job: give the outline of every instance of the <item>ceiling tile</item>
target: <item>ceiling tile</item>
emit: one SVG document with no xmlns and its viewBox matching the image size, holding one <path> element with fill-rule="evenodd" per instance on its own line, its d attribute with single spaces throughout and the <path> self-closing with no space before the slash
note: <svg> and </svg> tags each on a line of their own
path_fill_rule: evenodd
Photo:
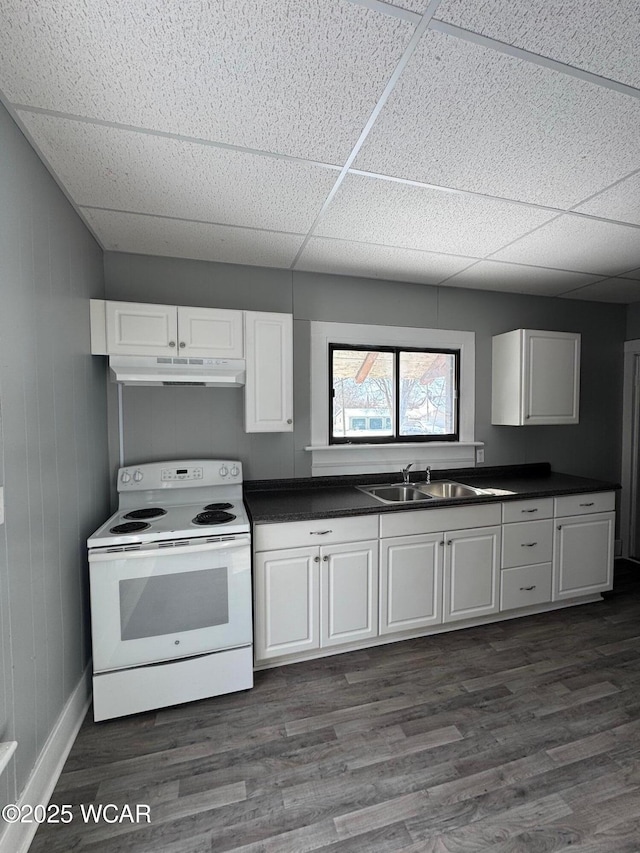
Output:
<svg viewBox="0 0 640 853">
<path fill-rule="evenodd" d="M 288 268 L 291 264 L 303 241 L 303 236 L 219 225 L 171 220 L 157 217 L 88 209 L 84 208 L 81 212 L 107 250 L 243 264 Z"/>
<path fill-rule="evenodd" d="M 421 14 L 425 12 L 427 7 L 429 4 L 429 0 L 394 0 L 389 4 L 401 8 Z"/>
<path fill-rule="evenodd" d="M 76 204 L 284 231 L 299 232 L 309 230 L 337 176 L 337 171 L 308 163 L 263 156 L 168 138 L 24 112 L 20 112 L 21 119 Z"/>
<path fill-rule="evenodd" d="M 450 255 L 445 255 L 394 247 L 315 237 L 310 240 L 295 267 L 298 270 L 360 276 L 371 278 L 430 284 L 436 284 L 472 263 L 474 259 Z"/>
<path fill-rule="evenodd" d="M 576 211 L 632 223 L 640 224 L 640 171 L 601 193 L 594 198 L 576 207 Z"/>
<path fill-rule="evenodd" d="M 567 2 L 550 2 L 546 0 L 483 0 L 482 4 L 474 0 L 443 0 L 436 12 L 436 18 L 497 40 L 583 69 L 604 77 L 623 82 L 640 88 L 640 55 L 637 49 L 640 38 L 640 18 L 637 0 L 618 0 L 612 3 L 595 3 L 591 0 L 571 0 Z"/>
<path fill-rule="evenodd" d="M 615 224 L 565 214 L 496 253 L 492 259 L 607 275 L 617 275 L 637 267 L 640 262 L 640 230 L 634 227 Z"/>
<path fill-rule="evenodd" d="M 483 260 L 476 263 L 446 281 L 446 286 L 451 286 L 498 291 L 513 292 L 547 296 L 556 296 L 577 287 L 600 280 L 602 276 L 598 276 L 553 269 Z"/>
<path fill-rule="evenodd" d="M 530 207 L 458 193 L 453 193 L 352 174 L 347 176 L 316 229 L 316 235 L 415 249 L 477 257 L 490 253 L 548 220 L 554 214 Z"/>
<path fill-rule="evenodd" d="M 438 32 L 426 32 L 362 147 L 354 166 L 365 170 L 562 208 L 570 207 L 640 167 L 640 101 L 603 88 Z"/>
<path fill-rule="evenodd" d="M 622 303 L 640 302 L 640 282 L 619 278 L 610 278 L 595 284 L 590 285 L 562 295 L 566 298 L 596 301 Z"/>
<path fill-rule="evenodd" d="M 0 0 L 0 87 L 11 102 L 249 147 L 341 163 L 351 150 L 414 30 L 411 23 L 341 0 L 184 0 L 178 3 L 137 0 L 133 3 L 92 0 L 61 0 L 33 3 L 22 0 Z"/>
</svg>

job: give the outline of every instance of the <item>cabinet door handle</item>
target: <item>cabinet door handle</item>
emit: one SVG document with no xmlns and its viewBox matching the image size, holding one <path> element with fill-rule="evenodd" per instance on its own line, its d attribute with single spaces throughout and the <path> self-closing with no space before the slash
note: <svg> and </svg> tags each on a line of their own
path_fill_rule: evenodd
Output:
<svg viewBox="0 0 640 853">
<path fill-rule="evenodd" d="M 169 347 L 174 348 L 176 345 L 175 341 L 170 341 L 169 343 Z"/>
<path fill-rule="evenodd" d="M 292 422 L 293 422 L 291 418 L 288 418 L 286 422 L 288 423 L 286 424 L 292 424 Z"/>
<path fill-rule="evenodd" d="M 315 556 L 314 558 L 314 562 L 320 562 L 320 558 L 319 556 Z"/>
<path fill-rule="evenodd" d="M 185 348 L 186 347 L 186 343 L 182 341 L 179 343 L 179 347 L 181 348 Z"/>
<path fill-rule="evenodd" d="M 445 543 L 444 540 L 441 540 L 439 543 L 440 546 L 443 547 L 444 547 Z"/>
<path fill-rule="evenodd" d="M 521 547 L 533 547 L 537 545 L 539 543 L 535 542 L 531 542 L 529 543 L 521 543 Z"/>
<path fill-rule="evenodd" d="M 524 513 L 534 513 L 538 511 L 538 508 L 532 508 L 530 509 L 522 509 L 521 512 Z"/>
<path fill-rule="evenodd" d="M 524 587 L 520 587 L 520 591 L 531 591 L 535 589 L 536 587 L 536 585 L 531 585 L 533 586 Z"/>
<path fill-rule="evenodd" d="M 310 535 L 324 535 L 334 532 L 330 529 L 326 529 L 328 530 L 310 531 Z"/>
<path fill-rule="evenodd" d="M 330 558 L 326 555 L 322 557 L 323 561 L 327 562 L 329 559 Z"/>
<path fill-rule="evenodd" d="M 579 505 L 582 507 L 586 507 L 593 506 L 595 502 L 587 502 L 585 503 L 580 503 Z"/>
<path fill-rule="evenodd" d="M 557 529 L 559 532 L 562 528 L 562 526 L 560 525 L 559 526 L 558 524 Z"/>
</svg>

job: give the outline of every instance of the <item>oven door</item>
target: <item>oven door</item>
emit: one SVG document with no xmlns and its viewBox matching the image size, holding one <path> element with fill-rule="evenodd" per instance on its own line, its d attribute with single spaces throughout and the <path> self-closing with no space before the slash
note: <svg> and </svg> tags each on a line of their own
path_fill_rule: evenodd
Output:
<svg viewBox="0 0 640 853">
<path fill-rule="evenodd" d="M 136 552 L 89 552 L 93 655 L 94 672 L 101 672 L 249 645 L 252 641 L 252 611 L 250 537 L 241 535 L 229 541 L 144 548 Z"/>
</svg>

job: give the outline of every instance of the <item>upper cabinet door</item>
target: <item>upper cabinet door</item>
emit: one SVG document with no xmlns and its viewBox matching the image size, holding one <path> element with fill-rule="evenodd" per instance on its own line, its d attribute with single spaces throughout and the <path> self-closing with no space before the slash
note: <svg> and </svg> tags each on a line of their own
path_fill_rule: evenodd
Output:
<svg viewBox="0 0 640 853">
<path fill-rule="evenodd" d="M 493 337 L 492 366 L 492 424 L 508 425 L 569 424 L 577 423 L 579 419 L 580 351 L 580 335 L 576 333 L 519 329 Z"/>
<path fill-rule="evenodd" d="M 293 430 L 293 386 L 292 315 L 261 312 L 245 312 L 246 366 L 245 407 L 245 432 L 285 432 Z"/>
<path fill-rule="evenodd" d="M 178 355 L 208 358 L 244 358 L 243 325 L 243 312 L 239 310 L 229 310 L 179 306 L 177 310 L 178 316 Z"/>
<path fill-rule="evenodd" d="M 579 416 L 580 334 L 524 330 L 524 365 L 525 375 L 524 420 L 525 424 L 569 424 L 578 423 Z"/>
<path fill-rule="evenodd" d="M 176 355 L 178 350 L 177 343 L 177 312 L 174 306 L 108 301 L 106 305 L 106 327 L 107 351 L 111 354 L 152 356 L 161 355 Z"/>
</svg>

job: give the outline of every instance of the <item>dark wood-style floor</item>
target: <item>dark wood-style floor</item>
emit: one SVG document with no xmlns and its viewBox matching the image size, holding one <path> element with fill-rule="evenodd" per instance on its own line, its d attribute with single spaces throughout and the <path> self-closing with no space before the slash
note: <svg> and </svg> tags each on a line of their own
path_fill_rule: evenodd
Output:
<svg viewBox="0 0 640 853">
<path fill-rule="evenodd" d="M 101 724 L 85 721 L 51 801 L 74 804 L 75 819 L 68 825 L 42 825 L 33 842 L 31 853 L 68 853 L 75 850 L 96 853 L 240 853 L 392 853 L 517 853 L 546 853 L 570 847 L 572 853 L 638 853 L 640 849 L 640 566 L 618 561 L 615 590 L 603 602 L 257 673 L 254 690 Z M 149 804 L 152 823 L 83 823 L 80 803 Z"/>
</svg>

